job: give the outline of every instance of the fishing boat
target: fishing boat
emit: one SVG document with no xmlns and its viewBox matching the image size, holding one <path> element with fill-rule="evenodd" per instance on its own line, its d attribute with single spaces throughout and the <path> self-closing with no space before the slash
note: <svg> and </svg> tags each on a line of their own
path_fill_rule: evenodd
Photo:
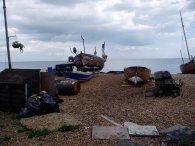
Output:
<svg viewBox="0 0 195 146">
<path fill-rule="evenodd" d="M 83 52 L 81 52 L 78 54 L 77 55 L 77 50 L 74 46 L 73 51 L 76 55 L 74 58 L 74 62 L 76 67 L 77 67 L 77 70 L 82 71 L 99 71 L 103 69 L 105 61 L 106 61 L 107 57 L 107 56 L 104 51 L 105 49 L 105 41 L 102 45 L 102 57 L 97 56 L 96 48 L 95 46 L 95 50 L 94 54 L 91 54 L 85 53 L 85 48 L 84 39 L 81 35 L 81 37 L 83 41 L 84 54 Z"/>
<path fill-rule="evenodd" d="M 192 59 L 188 62 L 180 65 L 180 69 L 183 74 L 192 73 L 194 74 L 195 72 L 195 67 L 194 63 L 195 65 L 194 59 Z"/>
<path fill-rule="evenodd" d="M 144 83 L 148 81 L 150 77 L 151 71 L 151 70 L 145 67 L 139 66 L 131 66 L 133 67 L 124 68 L 124 75 L 127 81 L 128 81 L 135 84 L 142 83 Z"/>
<path fill-rule="evenodd" d="M 71 72 L 65 72 L 64 75 L 65 79 L 70 79 L 79 80 L 77 81 L 81 82 L 87 81 L 94 77 L 94 74 L 91 72 L 86 72 L 78 71 L 75 71 Z"/>
<path fill-rule="evenodd" d="M 182 16 L 180 11 L 180 13 L 181 21 L 183 30 L 184 38 L 185 38 L 185 42 L 188 54 L 189 60 L 186 64 L 185 62 L 184 64 L 184 60 L 182 56 L 182 52 L 181 55 L 183 62 L 183 64 L 180 65 L 180 69 L 183 75 L 184 74 L 191 73 L 195 73 L 195 66 L 194 57 L 191 56 L 189 52 L 188 45 L 185 32 L 183 21 Z"/>
<path fill-rule="evenodd" d="M 76 66 L 78 70 L 85 71 L 99 71 L 103 69 L 105 60 L 102 58 L 101 57 L 90 54 L 82 53 L 81 51 L 81 53 L 75 56 L 74 58 L 75 66 Z"/>
</svg>

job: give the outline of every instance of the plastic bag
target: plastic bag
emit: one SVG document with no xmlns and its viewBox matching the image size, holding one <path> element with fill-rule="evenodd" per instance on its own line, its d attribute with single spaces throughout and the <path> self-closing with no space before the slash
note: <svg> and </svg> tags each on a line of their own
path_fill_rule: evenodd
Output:
<svg viewBox="0 0 195 146">
<path fill-rule="evenodd" d="M 51 113 L 56 112 L 60 112 L 59 106 L 58 105 L 52 97 L 44 91 L 41 91 L 41 92 L 35 95 L 31 96 L 27 99 L 27 101 L 22 109 L 20 110 L 19 115 L 20 118 L 33 117 L 31 116 L 37 115 Z"/>
<path fill-rule="evenodd" d="M 44 114 L 56 112 L 60 112 L 59 107 L 58 105 L 52 97 L 44 91 L 42 91 L 41 93 L 40 91 L 40 96 L 41 96 L 40 100 L 42 105 L 42 111 Z"/>
<path fill-rule="evenodd" d="M 30 97 L 27 99 L 27 101 L 24 106 L 20 111 L 19 116 L 19 117 L 23 118 L 21 117 L 30 117 L 35 115 L 39 115 L 41 113 L 42 107 L 40 100 L 40 96 L 34 95 Z"/>
</svg>

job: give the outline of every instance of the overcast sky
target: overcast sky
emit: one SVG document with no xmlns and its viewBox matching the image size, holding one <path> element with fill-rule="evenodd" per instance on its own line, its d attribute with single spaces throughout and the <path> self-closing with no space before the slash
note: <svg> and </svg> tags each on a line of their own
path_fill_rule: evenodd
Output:
<svg viewBox="0 0 195 146">
<path fill-rule="evenodd" d="M 27 61 L 52 60 L 62 61 L 67 59 L 71 54 L 70 48 L 76 47 L 79 52 L 83 50 L 81 35 L 85 38 L 86 53 L 93 53 L 96 46 L 98 55 L 101 55 L 101 45 L 105 40 L 106 46 L 106 50 L 105 51 L 109 58 L 125 58 L 134 59 L 157 58 L 180 58 L 180 50 L 182 50 L 183 56 L 187 58 L 187 53 L 184 42 L 179 12 L 181 10 L 185 27 L 188 43 L 191 55 L 195 55 L 195 0 L 6 0 L 6 6 L 8 27 L 9 37 L 16 34 L 17 38 L 10 38 L 10 43 L 11 57 L 12 61 Z M 1 4 L 0 15 L 0 61 L 4 61 L 7 59 L 6 52 L 5 30 L 4 26 L 3 1 L 0 0 Z M 25 46 L 23 54 L 18 49 L 12 48 L 11 43 L 16 40 L 22 43 Z"/>
</svg>

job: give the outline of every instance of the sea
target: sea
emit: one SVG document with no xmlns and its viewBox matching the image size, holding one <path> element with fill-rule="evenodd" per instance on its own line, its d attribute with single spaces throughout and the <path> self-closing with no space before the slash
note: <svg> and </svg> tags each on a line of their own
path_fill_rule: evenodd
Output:
<svg viewBox="0 0 195 146">
<path fill-rule="evenodd" d="M 180 73 L 180 69 L 179 66 L 183 63 L 181 58 L 169 58 L 167 59 L 108 59 L 105 63 L 105 65 L 103 69 L 102 68 L 102 72 L 117 71 L 123 71 L 124 69 L 124 68 L 132 66 L 141 66 L 146 67 L 150 69 L 152 73 L 159 71 L 168 71 L 173 74 L 175 74 Z M 12 62 L 12 68 L 29 69 L 46 69 L 49 67 L 55 68 L 56 63 L 57 64 L 62 64 L 67 62 L 65 61 L 27 61 L 23 62 Z M 3 69 L 8 68 L 8 63 L 6 62 L 0 62 L 0 71 L 5 70 Z M 187 61 L 187 59 L 184 60 Z"/>
</svg>

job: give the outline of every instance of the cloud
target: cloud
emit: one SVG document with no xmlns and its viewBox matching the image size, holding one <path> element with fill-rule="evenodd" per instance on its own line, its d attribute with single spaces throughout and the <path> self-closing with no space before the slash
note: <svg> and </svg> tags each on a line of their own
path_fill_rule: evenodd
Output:
<svg viewBox="0 0 195 146">
<path fill-rule="evenodd" d="M 189 9 L 195 11 L 195 1 L 193 0 L 188 0 L 189 4 L 188 2 L 187 9 Z"/>
<path fill-rule="evenodd" d="M 33 0 L 29 1 L 23 0 L 18 1 L 10 0 L 5 2 L 7 3 L 7 12 L 9 35 L 14 35 L 16 31 L 17 38 L 12 38 L 11 41 L 18 40 L 25 44 L 25 52 L 22 58 L 26 59 L 29 54 L 33 54 L 35 56 L 28 59 L 40 59 L 42 54 L 44 60 L 49 56 L 52 59 L 60 58 L 61 51 L 67 56 L 71 54 L 69 49 L 74 46 L 81 50 L 82 50 L 81 34 L 85 39 L 86 47 L 89 52 L 94 52 L 94 47 L 101 48 L 102 41 L 106 41 L 107 53 L 109 53 L 109 57 L 115 57 L 119 54 L 117 51 L 121 50 L 120 57 L 135 57 L 133 56 L 148 58 L 152 56 L 160 56 L 172 55 L 168 52 L 168 48 L 172 48 L 171 42 L 176 44 L 175 48 L 179 47 L 179 39 L 181 31 L 181 25 L 179 11 L 182 10 L 182 14 L 186 28 L 191 37 L 193 37 L 194 17 L 194 12 L 192 9 L 195 1 L 190 0 L 172 0 L 168 1 L 156 0 L 100 0 L 96 1 L 86 0 Z M 0 17 L 1 24 L 0 25 L 1 30 L 0 33 L 4 35 L 4 28 L 3 17 Z M 5 49 L 5 37 L 0 35 L 1 42 L 0 47 Z M 15 58 L 20 59 L 20 57 L 16 57 Z M 3 13 L 2 8 L 0 11 Z M 11 48 L 14 51 L 18 51 Z M 50 53 L 54 51 L 56 53 Z M 100 49 L 97 51 L 101 52 Z"/>
<path fill-rule="evenodd" d="M 59 6 L 63 5 L 68 6 L 72 6 L 80 3 L 84 3 L 91 2 L 91 0 L 54 0 L 56 1 L 52 0 L 38 0 L 41 2 L 48 4 L 57 5 L 61 5 Z M 98 1 L 102 1 L 100 0 L 96 0 L 96 2 Z"/>
</svg>

